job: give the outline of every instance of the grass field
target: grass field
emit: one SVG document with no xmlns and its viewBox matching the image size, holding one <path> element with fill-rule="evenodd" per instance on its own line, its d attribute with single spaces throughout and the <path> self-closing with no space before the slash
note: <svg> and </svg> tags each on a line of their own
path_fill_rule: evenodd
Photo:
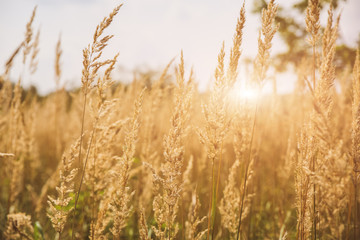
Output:
<svg viewBox="0 0 360 240">
<path fill-rule="evenodd" d="M 100 22 L 87 46 L 83 50 L 83 65 L 80 89 L 65 90 L 60 83 L 62 76 L 62 47 L 60 38 L 55 50 L 54 71 L 57 90 L 45 96 L 38 96 L 34 90 L 22 88 L 22 81 L 37 70 L 37 54 L 41 46 L 33 24 L 36 8 L 26 26 L 24 40 L 9 58 L 0 77 L 0 239 L 281 239 L 360 239 L 359 223 L 360 121 L 360 57 L 358 51 L 355 63 L 343 69 L 336 68 L 336 43 L 340 18 L 329 8 L 327 26 L 320 27 L 319 0 L 309 0 L 304 17 L 308 34 L 304 39 L 310 50 L 295 70 L 297 78 L 294 90 L 286 95 L 277 94 L 275 86 L 271 94 L 264 94 L 262 90 L 265 83 L 276 84 L 276 77 L 270 77 L 272 40 L 279 27 L 275 20 L 278 5 L 272 0 L 262 12 L 257 56 L 251 60 L 252 69 L 247 79 L 239 78 L 243 32 L 247 11 L 244 4 L 238 17 L 230 52 L 221 47 L 218 57 L 218 64 L 214 72 L 214 81 L 207 91 L 199 92 L 192 69 L 185 68 L 186 52 L 182 52 L 159 73 L 136 75 L 129 85 L 121 84 L 115 76 L 118 53 L 107 59 L 101 53 L 111 42 L 112 35 L 107 35 L 107 28 L 122 10 L 120 4 Z M 11 71 L 16 58 L 22 66 L 23 72 Z"/>
</svg>

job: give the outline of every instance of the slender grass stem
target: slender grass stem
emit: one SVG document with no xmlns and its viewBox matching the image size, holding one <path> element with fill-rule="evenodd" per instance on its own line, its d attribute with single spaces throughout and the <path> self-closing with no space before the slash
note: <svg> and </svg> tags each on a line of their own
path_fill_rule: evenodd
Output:
<svg viewBox="0 0 360 240">
<path fill-rule="evenodd" d="M 240 210 L 239 221 L 237 231 L 237 235 L 236 239 L 239 240 L 240 235 L 240 231 L 242 220 L 242 216 L 244 201 L 246 193 L 246 186 L 247 182 L 249 165 L 251 160 L 252 144 L 253 144 L 254 132 L 256 124 L 257 118 L 258 104 L 260 92 L 260 90 L 257 91 L 259 91 L 257 94 L 256 99 L 256 103 L 254 117 L 252 128 L 250 141 L 248 155 L 248 160 L 246 164 L 244 180 L 243 193 L 241 197 L 241 203 Z"/>
</svg>

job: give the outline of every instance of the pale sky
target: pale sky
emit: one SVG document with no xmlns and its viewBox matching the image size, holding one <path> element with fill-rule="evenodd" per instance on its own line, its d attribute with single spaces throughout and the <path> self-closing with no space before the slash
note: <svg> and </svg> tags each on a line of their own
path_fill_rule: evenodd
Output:
<svg viewBox="0 0 360 240">
<path fill-rule="evenodd" d="M 24 79 L 23 86 L 35 85 L 42 95 L 55 89 L 54 76 L 54 67 L 55 47 L 58 37 L 61 31 L 63 52 L 62 61 L 62 81 L 67 83 L 67 87 L 80 86 L 82 63 L 82 49 L 90 43 L 96 26 L 103 18 L 108 15 L 117 4 L 124 3 L 113 23 L 106 33 L 115 35 L 105 53 L 105 57 L 112 57 L 116 52 L 120 52 L 117 66 L 122 66 L 130 73 L 132 69 L 137 68 L 161 69 L 174 57 L 179 56 L 181 48 L 184 52 L 185 63 L 188 70 L 193 66 L 197 80 L 203 88 L 209 82 L 213 75 L 222 41 L 225 41 L 227 53 L 231 45 L 237 19 L 243 0 L 132 0 L 126 1 L 98 0 L 0 0 L 0 29 L 2 34 L 0 40 L 0 72 L 4 70 L 3 66 L 8 58 L 24 37 L 25 26 L 30 17 L 33 7 L 38 4 L 37 13 L 34 24 L 35 29 L 41 28 L 40 43 L 39 64 L 37 73 L 29 79 Z M 340 33 L 343 41 L 354 47 L 360 31 L 360 0 L 348 0 L 342 7 L 342 16 Z M 252 1 L 246 0 L 247 17 L 242 48 L 244 56 L 255 56 L 257 49 L 257 37 L 260 24 L 258 15 L 251 15 Z M 278 80 L 278 91 L 285 91 L 291 89 L 292 84 L 288 77 L 284 76 Z M 17 79 L 21 68 L 21 57 L 10 74 L 13 79 Z M 278 37 L 274 43 L 273 53 L 285 48 Z M 278 0 L 281 5 L 288 6 L 297 1 Z M 322 25 L 326 20 L 326 14 L 322 15 Z"/>
</svg>

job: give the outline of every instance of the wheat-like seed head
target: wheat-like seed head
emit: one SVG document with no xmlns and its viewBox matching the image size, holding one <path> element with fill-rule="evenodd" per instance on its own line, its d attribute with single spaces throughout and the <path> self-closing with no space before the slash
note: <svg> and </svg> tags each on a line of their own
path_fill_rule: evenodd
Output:
<svg viewBox="0 0 360 240">
<path fill-rule="evenodd" d="M 320 15 L 320 13 L 319 0 L 308 0 L 308 5 L 306 11 L 306 28 L 308 32 L 309 32 L 311 36 L 308 40 L 309 42 L 312 46 L 316 45 L 316 44 L 320 37 L 319 35 L 320 23 L 319 19 Z"/>
<path fill-rule="evenodd" d="M 229 86 L 231 86 L 235 83 L 238 72 L 237 73 L 238 63 L 241 55 L 241 51 L 240 48 L 242 43 L 243 33 L 243 27 L 244 29 L 246 19 L 245 14 L 245 2 L 244 2 L 240 11 L 240 16 L 237 20 L 236 31 L 233 38 L 233 46 L 230 52 L 230 59 L 229 66 L 227 72 L 227 81 Z"/>
<path fill-rule="evenodd" d="M 69 214 L 74 208 L 68 208 L 70 202 L 73 198 L 70 194 L 74 192 L 74 180 L 76 176 L 78 169 L 73 167 L 74 162 L 78 155 L 78 150 L 80 143 L 80 138 L 71 146 L 70 152 L 62 157 L 62 167 L 60 171 L 60 186 L 56 188 L 58 195 L 56 199 L 48 195 L 48 199 L 49 208 L 48 215 L 54 228 L 59 234 L 63 232 Z"/>
<path fill-rule="evenodd" d="M 108 42 L 114 35 L 107 35 L 99 39 L 103 33 L 104 30 L 112 23 L 113 19 L 117 14 L 122 4 L 114 8 L 114 10 L 110 13 L 108 17 L 105 17 L 101 23 L 97 26 L 93 38 L 93 43 L 83 50 L 83 61 L 82 80 L 81 78 L 82 84 L 82 89 L 85 95 L 91 90 L 92 84 L 97 77 L 97 73 L 99 69 L 103 66 L 114 63 L 114 60 L 110 60 L 100 61 L 99 60 L 102 54 L 102 50 L 107 46 Z M 111 70 L 107 71 L 111 73 Z"/>
<path fill-rule="evenodd" d="M 8 214 L 7 217 L 7 228 L 5 234 L 6 238 L 9 239 L 33 239 L 34 230 L 31 221 L 31 216 L 27 215 L 24 213 L 14 213 L 12 214 Z"/>
<path fill-rule="evenodd" d="M 30 65 L 30 74 L 34 74 L 36 72 L 38 64 L 37 55 L 38 57 L 39 49 L 40 29 L 39 29 L 36 34 L 33 42 L 31 46 L 32 54 L 31 52 Z"/>
<path fill-rule="evenodd" d="M 55 62 L 54 66 L 55 72 L 55 81 L 57 90 L 59 89 L 61 76 L 62 75 L 61 62 L 62 51 L 61 42 L 61 35 L 60 35 L 57 42 L 55 52 Z"/>
<path fill-rule="evenodd" d="M 270 50 L 272 46 L 272 40 L 275 34 L 279 27 L 279 25 L 275 25 L 275 19 L 277 12 L 278 6 L 274 0 L 271 0 L 268 5 L 267 8 L 262 10 L 261 18 L 262 26 L 260 33 L 259 31 L 258 44 L 258 53 L 255 60 L 254 67 L 254 72 L 255 82 L 259 85 L 263 84 L 266 77 L 266 73 L 269 67 Z"/>
<path fill-rule="evenodd" d="M 26 26 L 25 39 L 23 43 L 23 64 L 25 64 L 26 58 L 27 56 L 30 52 L 32 46 L 30 43 L 32 39 L 33 33 L 32 25 L 36 14 L 37 6 L 34 7 L 34 8 L 30 19 Z"/>
</svg>

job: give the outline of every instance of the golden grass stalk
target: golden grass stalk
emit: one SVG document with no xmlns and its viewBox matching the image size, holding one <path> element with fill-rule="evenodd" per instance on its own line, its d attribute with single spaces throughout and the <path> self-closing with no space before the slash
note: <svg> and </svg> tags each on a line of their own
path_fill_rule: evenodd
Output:
<svg viewBox="0 0 360 240">
<path fill-rule="evenodd" d="M 130 214 L 132 210 L 130 203 L 134 192 L 131 192 L 128 183 L 130 175 L 129 175 L 135 153 L 137 139 L 138 133 L 140 126 L 140 118 L 141 114 L 143 97 L 145 89 L 140 93 L 139 99 L 135 103 L 135 107 L 134 111 L 133 116 L 130 122 L 130 128 L 126 134 L 123 150 L 123 156 L 116 158 L 117 164 L 115 167 L 115 177 L 114 190 L 111 199 L 110 206 L 109 206 L 112 218 L 114 222 L 111 231 L 115 239 L 120 239 L 120 235 L 122 230 L 126 225 L 126 221 Z"/>
<path fill-rule="evenodd" d="M 358 219 L 358 190 L 359 174 L 360 170 L 359 166 L 360 160 L 360 55 L 359 50 L 357 50 L 356 57 L 353 69 L 353 77 L 352 82 L 353 90 L 352 113 L 352 154 L 353 162 L 352 160 L 353 165 L 352 178 L 354 189 L 354 227 L 353 225 L 354 233 L 354 239 L 357 239 Z"/>
<path fill-rule="evenodd" d="M 80 141 L 78 163 L 81 168 L 81 178 L 75 201 L 74 212 L 75 213 L 78 200 L 85 172 L 88 155 L 91 145 L 92 139 L 94 135 L 95 126 L 92 132 L 84 166 L 81 161 L 82 153 L 82 147 L 84 128 L 85 116 L 87 101 L 87 96 L 90 91 L 93 87 L 92 85 L 95 80 L 98 76 L 98 70 L 102 67 L 106 65 L 110 65 L 110 69 L 106 70 L 103 80 L 108 80 L 117 56 L 112 60 L 108 60 L 102 61 L 99 60 L 102 54 L 102 50 L 107 46 L 108 42 L 114 35 L 107 35 L 102 37 L 103 32 L 111 23 L 113 19 L 117 14 L 122 4 L 114 8 L 107 18 L 106 16 L 103 20 L 96 28 L 95 32 L 93 36 L 93 43 L 83 50 L 83 56 L 82 85 L 82 90 L 84 97 L 81 124 Z M 98 88 L 99 89 L 102 89 L 103 85 L 99 85 Z M 102 91 L 100 90 L 100 95 Z M 101 37 L 103 38 L 99 39 Z M 73 239 L 73 233 L 72 236 Z"/>
<path fill-rule="evenodd" d="M 195 191 L 192 194 L 191 203 L 189 206 L 188 216 L 188 220 L 185 223 L 186 232 L 186 236 L 185 239 L 189 239 L 198 240 L 203 239 L 203 238 L 207 232 L 207 229 L 204 230 L 199 232 L 197 229 L 198 229 L 199 225 L 201 225 L 206 220 L 206 216 L 202 218 L 199 218 L 199 212 L 201 205 L 200 206 L 200 201 Z"/>
<path fill-rule="evenodd" d="M 214 238 L 214 226 L 216 218 L 217 204 L 217 199 L 219 187 L 223 149 L 223 143 L 229 124 L 226 108 L 227 104 L 224 99 L 226 94 L 229 89 L 236 82 L 238 64 L 241 53 L 240 49 L 242 41 L 243 29 L 245 22 L 245 2 L 241 8 L 239 18 L 237 19 L 236 32 L 233 39 L 233 45 L 230 54 L 230 60 L 226 75 L 225 76 L 224 61 L 225 56 L 224 43 L 218 56 L 218 65 L 215 71 L 215 82 L 211 93 L 209 105 L 203 105 L 203 112 L 205 117 L 206 123 L 204 130 L 200 131 L 200 141 L 205 144 L 207 151 L 207 156 L 212 165 L 211 182 L 211 192 L 209 200 L 208 225 L 207 239 Z M 216 174 L 216 164 L 218 164 L 217 173 L 217 177 Z"/>
<path fill-rule="evenodd" d="M 181 174 L 184 158 L 184 152 L 185 152 L 183 140 L 185 135 L 185 127 L 187 123 L 193 88 L 192 72 L 190 75 L 189 80 L 185 83 L 185 74 L 183 54 L 181 51 L 181 58 L 179 66 L 176 73 L 176 81 L 177 85 L 174 94 L 174 104 L 175 104 L 170 121 L 170 129 L 163 142 L 164 148 L 164 163 L 161 165 L 160 174 L 153 173 L 155 190 L 157 194 L 154 198 L 153 203 L 154 216 L 156 221 L 157 227 L 153 227 L 156 236 L 160 239 L 173 239 L 176 237 L 178 230 L 178 226 L 176 223 L 176 218 L 182 189 L 181 178 Z M 165 229 L 162 228 L 165 224 Z"/>
<path fill-rule="evenodd" d="M 331 163 L 330 159 L 334 158 L 335 153 L 329 152 L 329 149 L 335 150 L 340 143 L 336 143 L 333 135 L 331 114 L 332 112 L 334 94 L 335 66 L 333 62 L 335 54 L 335 44 L 338 34 L 338 26 L 340 17 L 338 17 L 335 25 L 333 25 L 333 11 L 331 5 L 328 13 L 329 15 L 327 25 L 324 31 L 322 49 L 322 56 L 320 70 L 320 77 L 318 83 L 315 79 L 316 61 L 316 43 L 319 37 L 317 31 L 318 19 L 319 17 L 317 12 L 318 4 L 313 1 L 309 1 L 307 20 L 308 30 L 311 35 L 310 43 L 313 47 L 313 67 L 312 71 L 313 87 L 309 82 L 308 85 L 312 95 L 313 111 L 310 116 L 310 121 L 303 129 L 301 142 L 299 166 L 297 171 L 297 188 L 303 188 L 296 191 L 300 194 L 298 197 L 299 218 L 298 223 L 298 234 L 301 239 L 306 239 L 309 235 L 309 216 L 310 206 L 312 209 L 312 232 L 311 236 L 316 239 L 318 234 L 317 223 L 318 213 L 324 206 L 324 204 L 317 206 L 323 201 L 316 196 L 322 193 L 327 194 L 330 190 L 327 185 L 317 180 L 322 174 L 325 178 L 333 171 L 330 165 Z M 312 197 L 312 203 L 308 202 L 310 197 Z M 312 187 L 312 194 L 309 188 L 310 184 Z M 328 181 L 332 180 L 328 177 Z"/>
<path fill-rule="evenodd" d="M 73 165 L 78 156 L 78 148 L 80 144 L 80 140 L 77 140 L 71 147 L 70 152 L 62 157 L 62 166 L 60 172 L 60 186 L 56 188 L 58 195 L 56 199 L 48 195 L 48 201 L 49 207 L 48 216 L 50 219 L 53 227 L 59 235 L 59 240 L 66 224 L 69 213 L 75 208 L 69 206 L 70 202 L 73 200 L 73 196 L 71 195 L 74 191 L 74 180 L 79 169 L 73 167 Z"/>
<path fill-rule="evenodd" d="M 242 195 L 241 197 L 240 206 L 239 223 L 238 221 L 237 235 L 236 239 L 239 239 L 240 235 L 242 220 L 242 216 L 244 208 L 245 196 L 247 196 L 247 188 L 248 184 L 247 182 L 249 177 L 252 155 L 252 147 L 254 135 L 255 128 L 257 120 L 258 108 L 259 97 L 261 90 L 266 78 L 266 74 L 269 67 L 270 52 L 272 45 L 272 41 L 275 34 L 279 27 L 279 25 L 275 25 L 275 19 L 277 12 L 278 6 L 274 0 L 271 0 L 268 4 L 266 9 L 262 10 L 261 18 L 262 26 L 258 39 L 258 53 L 255 59 L 254 66 L 254 80 L 258 87 L 257 91 L 255 111 L 253 121 L 250 140 L 248 154 L 248 159 L 245 168 L 245 172 Z"/>
<path fill-rule="evenodd" d="M 140 238 L 142 240 L 147 240 L 149 239 L 148 235 L 149 235 L 148 231 L 148 227 L 146 221 L 145 215 L 145 211 L 143 207 L 141 205 L 140 208 L 140 217 L 138 221 L 139 230 Z"/>
</svg>

